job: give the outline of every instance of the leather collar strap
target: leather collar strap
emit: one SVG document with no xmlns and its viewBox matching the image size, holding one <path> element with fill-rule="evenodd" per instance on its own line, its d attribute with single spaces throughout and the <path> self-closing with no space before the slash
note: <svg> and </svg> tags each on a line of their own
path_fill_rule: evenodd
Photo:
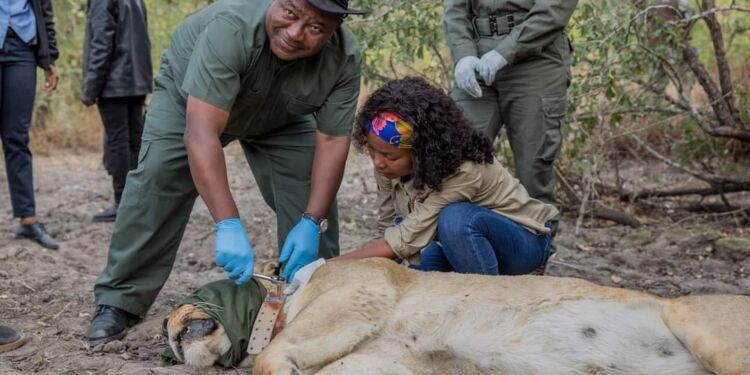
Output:
<svg viewBox="0 0 750 375">
<path fill-rule="evenodd" d="M 286 284 L 282 282 L 274 283 L 275 288 L 269 288 L 265 298 L 260 308 L 252 328 L 250 335 L 247 353 L 251 355 L 257 355 L 270 343 L 271 339 L 283 329 L 284 322 L 283 309 L 283 305 L 286 297 L 282 292 Z"/>
</svg>

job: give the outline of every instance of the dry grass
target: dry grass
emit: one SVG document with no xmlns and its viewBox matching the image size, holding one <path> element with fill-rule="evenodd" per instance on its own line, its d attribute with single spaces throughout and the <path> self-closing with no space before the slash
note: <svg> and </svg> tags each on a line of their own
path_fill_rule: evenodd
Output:
<svg viewBox="0 0 750 375">
<path fill-rule="evenodd" d="M 60 153 L 73 154 L 102 153 L 103 129 L 98 113 L 94 112 L 84 115 L 72 122 L 60 115 L 53 116 L 45 121 L 43 126 L 34 126 L 31 131 L 30 147 L 34 155 L 47 156 L 55 155 Z"/>
</svg>

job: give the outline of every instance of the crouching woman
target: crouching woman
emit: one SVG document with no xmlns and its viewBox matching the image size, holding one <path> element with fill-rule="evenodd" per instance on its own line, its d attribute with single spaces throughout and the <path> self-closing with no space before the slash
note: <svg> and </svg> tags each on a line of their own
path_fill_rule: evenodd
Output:
<svg viewBox="0 0 750 375">
<path fill-rule="evenodd" d="M 379 224 L 384 230 L 383 238 L 373 241 L 362 248 L 333 259 L 337 260 L 376 257 L 407 259 L 411 268 L 426 271 L 447 271 L 492 275 L 515 275 L 529 273 L 544 266 L 549 255 L 550 235 L 550 220 L 559 213 L 554 207 L 530 197 L 524 187 L 495 159 L 490 141 L 471 128 L 467 120 L 451 98 L 422 79 L 414 77 L 391 81 L 371 95 L 358 116 L 354 132 L 354 142 L 362 150 L 367 150 L 372 160 L 378 186 Z M 299 271 L 299 277 L 305 279 L 323 262 L 322 258 Z"/>
</svg>

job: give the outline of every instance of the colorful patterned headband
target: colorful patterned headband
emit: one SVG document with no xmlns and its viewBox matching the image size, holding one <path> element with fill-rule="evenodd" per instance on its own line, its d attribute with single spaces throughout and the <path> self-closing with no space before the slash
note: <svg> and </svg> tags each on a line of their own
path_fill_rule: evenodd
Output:
<svg viewBox="0 0 750 375">
<path fill-rule="evenodd" d="M 380 112 L 372 116 L 367 127 L 369 131 L 394 147 L 402 149 L 412 149 L 411 143 L 413 130 L 413 125 L 409 123 L 394 113 L 390 112 Z"/>
</svg>

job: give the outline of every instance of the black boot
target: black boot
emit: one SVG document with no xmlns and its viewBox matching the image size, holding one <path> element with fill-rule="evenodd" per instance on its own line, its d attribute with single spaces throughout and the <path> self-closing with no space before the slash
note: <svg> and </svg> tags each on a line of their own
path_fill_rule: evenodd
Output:
<svg viewBox="0 0 750 375">
<path fill-rule="evenodd" d="M 559 220 L 553 220 L 551 224 L 552 224 L 550 229 L 551 231 L 550 235 L 551 235 L 549 247 L 549 255 L 543 266 L 534 271 L 533 274 L 543 276 L 546 272 L 549 267 L 549 262 L 551 258 L 555 255 L 557 251 L 557 247 L 555 243 L 555 238 L 558 232 Z"/>
<path fill-rule="evenodd" d="M 115 203 L 111 206 L 93 216 L 92 222 L 114 222 L 116 219 L 117 212 L 119 205 Z"/>
<path fill-rule="evenodd" d="M 7 326 L 0 325 L 0 353 L 6 352 L 20 347 L 24 345 L 29 340 L 28 337 L 25 337 L 12 328 Z"/>
<path fill-rule="evenodd" d="M 39 222 L 35 222 L 31 224 L 19 224 L 16 229 L 16 238 L 25 238 L 30 239 L 38 243 L 42 246 L 49 249 L 56 250 L 60 247 L 58 244 L 46 230 L 43 224 Z"/>
<path fill-rule="evenodd" d="M 139 317 L 115 307 L 106 305 L 98 305 L 87 334 L 88 338 L 88 342 L 90 346 L 94 346 L 123 338 L 127 334 L 127 329 L 139 321 Z"/>
</svg>

